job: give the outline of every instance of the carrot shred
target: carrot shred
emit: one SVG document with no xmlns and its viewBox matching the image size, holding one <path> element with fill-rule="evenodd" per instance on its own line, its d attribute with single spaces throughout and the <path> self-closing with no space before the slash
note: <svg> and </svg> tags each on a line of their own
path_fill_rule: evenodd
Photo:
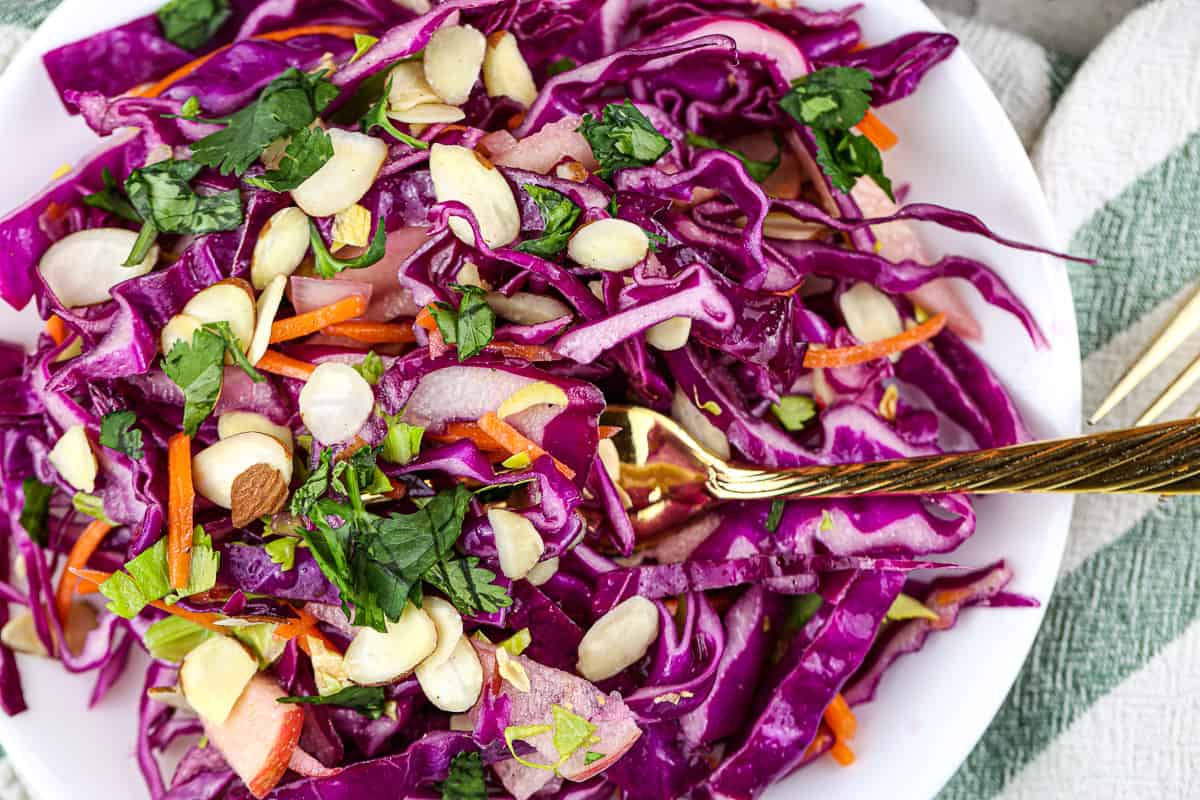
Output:
<svg viewBox="0 0 1200 800">
<path fill-rule="evenodd" d="M 419 312 L 415 320 L 417 325 L 427 331 L 431 332 L 437 329 L 437 324 L 428 306 L 424 306 Z"/>
<path fill-rule="evenodd" d="M 526 437 L 510 424 L 501 419 L 493 412 L 487 412 L 478 421 L 479 427 L 505 450 L 514 455 L 524 452 L 533 460 L 548 454 L 544 449 L 534 442 Z M 574 479 L 575 473 L 572 469 L 556 459 L 552 460 L 559 471 L 569 479 Z"/>
<path fill-rule="evenodd" d="M 851 766 L 855 761 L 855 754 L 846 743 L 837 739 L 830 750 L 830 754 L 839 765 L 844 766 Z"/>
<path fill-rule="evenodd" d="M 62 345 L 70 333 L 70 332 L 62 318 L 53 313 L 46 321 L 46 332 L 52 339 L 56 345 Z"/>
<path fill-rule="evenodd" d="M 315 365 L 296 359 L 273 350 L 267 350 L 255 365 L 259 369 L 274 374 L 303 381 L 307 380 L 315 369 Z"/>
<path fill-rule="evenodd" d="M 598 425 L 598 434 L 600 439 L 610 439 L 617 435 L 622 429 L 622 427 L 614 426 Z"/>
<path fill-rule="evenodd" d="M 863 345 L 831 349 L 809 349 L 804 356 L 803 366 L 810 368 L 831 368 L 851 366 L 871 361 L 904 351 L 935 337 L 944 329 L 947 320 L 945 313 L 939 313 L 920 324 L 895 336 Z"/>
<path fill-rule="evenodd" d="M 313 615 L 301 608 L 293 609 L 298 616 L 295 620 L 279 624 L 274 631 L 274 636 L 281 639 L 288 640 L 296 639 L 298 647 L 307 655 L 311 655 L 308 640 L 310 636 L 318 639 L 330 650 L 335 653 L 341 654 L 340 649 L 317 628 L 318 621 Z"/>
<path fill-rule="evenodd" d="M 838 693 L 823 713 L 823 718 L 835 735 L 839 740 L 849 740 L 854 738 L 857 728 L 857 719 L 843 695 Z"/>
<path fill-rule="evenodd" d="M 171 586 L 177 590 L 185 590 L 189 584 L 194 525 L 193 517 L 195 497 L 192 473 L 191 450 L 191 439 L 186 433 L 180 432 L 172 436 L 168 443 L 168 536 L 167 540 L 168 562 L 168 573 Z"/>
<path fill-rule="evenodd" d="M 130 96 L 156 98 L 176 83 L 194 72 L 215 57 L 232 47 L 230 43 L 183 65 L 155 83 L 134 88 L 124 93 Z M 295 27 L 257 35 L 249 38 L 256 40 L 283 41 L 302 36 L 313 35 L 330 35 L 351 40 L 357 34 L 367 33 L 365 29 L 341 25 L 310 25 Z"/>
<path fill-rule="evenodd" d="M 442 434 L 426 434 L 427 438 L 437 443 L 452 443 L 465 439 L 473 442 L 482 451 L 486 453 L 501 453 L 507 457 L 508 452 L 497 443 L 495 439 L 483 432 L 478 424 L 470 422 L 448 422 Z"/>
<path fill-rule="evenodd" d="M 84 567 L 91 556 L 98 548 L 112 528 L 108 523 L 97 520 L 89 524 L 80 535 L 70 550 L 64 569 L 56 590 L 56 608 L 59 620 L 64 627 L 67 623 L 72 599 L 78 583 L 78 576 L 73 573 L 72 569 Z"/>
<path fill-rule="evenodd" d="M 367 308 L 367 301 L 360 295 L 351 295 L 328 305 L 300 314 L 273 322 L 271 329 L 270 343 L 274 344 L 299 338 L 320 331 L 330 325 L 346 322 L 365 313 Z"/>
<path fill-rule="evenodd" d="M 194 612 L 181 608 L 177 605 L 170 605 L 162 601 L 152 601 L 149 605 L 170 614 L 187 620 L 216 633 L 228 634 L 230 629 L 216 623 L 227 618 L 222 615 L 214 613 Z"/>
<path fill-rule="evenodd" d="M 869 109 L 857 126 L 859 131 L 881 151 L 887 151 L 895 147 L 899 140 L 896 134 Z"/>
<path fill-rule="evenodd" d="M 350 322 L 335 323 L 324 328 L 321 333 L 333 336 L 339 336 L 352 339 L 359 342 L 370 344 L 407 344 L 415 341 L 415 336 L 410 325 L 395 323 L 354 321 Z"/>
<path fill-rule="evenodd" d="M 505 341 L 493 341 L 485 347 L 485 351 L 534 362 L 542 362 L 560 360 L 560 356 L 550 349 L 536 345 L 528 345 Z"/>
</svg>

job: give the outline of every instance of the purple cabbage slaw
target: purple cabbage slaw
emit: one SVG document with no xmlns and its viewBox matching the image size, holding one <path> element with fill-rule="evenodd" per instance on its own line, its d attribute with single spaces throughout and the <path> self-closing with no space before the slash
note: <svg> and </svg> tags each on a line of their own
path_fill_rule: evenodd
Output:
<svg viewBox="0 0 1200 800">
<path fill-rule="evenodd" d="M 400 421 L 423 428 L 427 440 L 408 463 L 378 463 L 394 490 L 391 508 L 410 514 L 422 499 L 459 483 L 479 491 L 467 509 L 457 551 L 500 576 L 501 562 L 488 508 L 500 503 L 518 511 L 544 544 L 537 579 L 497 580 L 512 604 L 491 613 L 464 614 L 467 630 L 495 642 L 526 630 L 530 640 L 522 658 L 544 694 L 612 696 L 589 717 L 601 740 L 624 748 L 592 769 L 548 773 L 523 765 L 503 743 L 506 727 L 543 722 L 550 704 L 504 690 L 493 650 L 483 647 L 488 680 L 467 731 L 431 703 L 414 679 L 387 687 L 391 715 L 373 720 L 347 708 L 308 705 L 297 750 L 337 774 L 318 774 L 298 756 L 270 797 L 349 799 L 436 795 L 461 753 L 481 753 L 488 785 L 516 797 L 755 798 L 832 743 L 821 716 L 839 693 L 852 704 L 872 700 L 886 668 L 973 605 L 1018 605 L 1006 566 L 918 585 L 907 572 L 948 566 L 941 557 L 975 532 L 973 504 L 962 496 L 727 504 L 703 513 L 681 503 L 652 539 L 640 538 L 596 425 L 606 402 L 634 402 L 672 414 L 710 446 L 742 461 L 775 467 L 938 453 L 938 431 L 951 422 L 983 447 L 1023 442 L 1029 434 L 1012 399 L 970 347 L 950 331 L 891 360 L 821 371 L 804 367 L 806 348 L 856 345 L 840 301 L 858 283 L 869 285 L 907 323 L 923 313 L 905 294 L 953 276 L 1022 322 L 1036 346 L 1047 344 L 1035 318 L 987 265 L 958 256 L 927 264 L 877 253 L 870 225 L 943 225 L 1017 247 L 968 214 L 922 204 L 872 219 L 820 172 L 814 139 L 778 106 L 791 80 L 825 67 L 868 72 L 877 109 L 911 94 L 957 44 L 947 34 L 915 34 L 866 47 L 853 13 L 767 7 L 747 0 L 692 0 L 668 5 L 609 0 L 447 0 L 428 9 L 388 0 L 230 0 L 228 17 L 200 48 L 181 49 L 152 15 L 46 54 L 45 63 L 64 104 L 105 137 L 100 148 L 0 222 L 0 296 L 18 309 L 32 300 L 64 324 L 66 341 L 44 336 L 33 354 L 4 348 L 0 408 L 0 496 L 7 544 L 0 559 L 0 623 L 25 617 L 42 652 L 59 652 L 54 577 L 85 523 L 48 454 L 67 428 L 81 425 L 95 442 L 104 415 L 130 408 L 143 435 L 140 458 L 101 446 L 95 496 L 114 528 L 88 565 L 111 572 L 165 535 L 167 440 L 181 428 L 183 394 L 160 368 L 159 333 L 197 292 L 223 280 L 249 278 L 256 243 L 289 197 L 206 171 L 201 182 L 240 190 L 245 222 L 234 231 L 165 240 L 163 265 L 113 286 L 111 301 L 72 309 L 57 298 L 38 268 L 50 245 L 80 231 L 128 224 L 82 202 L 110 173 L 119 181 L 170 152 L 178 159 L 219 124 L 177 116 L 194 96 L 210 119 L 238 112 L 285 70 L 335 67 L 329 125 L 353 128 L 337 115 L 397 63 L 418 57 L 438 29 L 456 24 L 513 35 L 540 91 L 528 109 L 475 83 L 460 124 L 409 129 L 426 143 L 467 145 L 493 161 L 521 204 L 521 241 L 541 237 L 548 223 L 524 187 L 548 189 L 577 206 L 584 224 L 615 217 L 651 233 L 656 246 L 623 276 L 509 244 L 490 248 L 470 206 L 437 200 L 428 152 L 382 132 L 389 155 L 361 205 L 388 234 L 388 251 L 378 266 L 337 275 L 391 299 L 376 320 L 411 327 L 415 344 L 377 346 L 383 369 L 373 388 L 378 413 L 357 435 L 374 446 Z M 235 529 L 227 512 L 203 502 L 196 518 L 213 537 L 221 563 L 212 595 L 187 599 L 184 608 L 235 617 L 313 614 L 326 641 L 342 648 L 357 634 L 340 611 L 346 599 L 307 547 L 282 564 L 261 522 Z M 146 696 L 138 714 L 137 758 L 153 798 L 243 798 L 251 792 L 217 747 L 192 748 L 169 781 L 160 774 L 155 755 L 201 726 Z M 412 319 L 424 304 L 455 302 L 468 265 L 496 309 L 552 298 L 558 316 L 502 315 L 489 347 L 461 363 L 453 346 Z M 594 686 L 577 674 L 579 644 L 601 616 L 635 595 L 652 602 L 661 631 L 642 658 Z M 671 147 L 662 160 L 600 177 L 578 120 L 628 97 Z M 79 650 L 58 653 L 67 670 L 96 672 L 92 703 L 100 703 L 160 610 L 128 620 L 104 609 Z M 253 411 L 303 437 L 299 380 L 271 374 L 260 384 L 228 366 L 216 412 Z M 546 455 L 503 464 L 482 438 L 456 435 L 523 387 L 552 386 L 567 404 L 527 408 L 507 421 Z M 360 363 L 369 346 L 320 335 L 278 349 L 303 361 Z M 267 669 L 289 693 L 314 694 L 313 667 L 292 641 Z M 0 646 L 0 705 L 11 715 L 25 710 L 16 659 Z M 771 179 L 756 182 L 738 154 L 698 146 L 696 136 L 777 157 Z M 329 28 L 279 41 L 260 34 L 305 26 L 349 26 L 377 39 L 364 50 Z M 54 490 L 44 526 L 34 531 L 22 515 L 37 481 Z M 209 59 L 152 99 L 127 95 L 205 54 Z M 938 618 L 892 622 L 887 615 L 902 590 Z M 650 346 L 655 328 L 686 318 L 690 335 L 681 347 Z M 766 223 L 786 213 L 816 233 L 780 238 Z M 173 685 L 176 664 L 157 659 L 146 674 L 146 687 Z M 212 419 L 194 437 L 199 448 L 217 441 Z M 798 423 L 783 412 L 797 402 L 810 410 Z M 335 221 L 314 221 L 327 241 Z M 271 525 L 304 525 L 277 515 Z M 473 230 L 474 247 L 454 234 Z"/>
</svg>

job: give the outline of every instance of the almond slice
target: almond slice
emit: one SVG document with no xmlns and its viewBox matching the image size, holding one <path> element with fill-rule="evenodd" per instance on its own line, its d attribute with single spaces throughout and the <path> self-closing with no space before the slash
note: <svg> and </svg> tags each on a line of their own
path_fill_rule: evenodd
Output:
<svg viewBox="0 0 1200 800">
<path fill-rule="evenodd" d="M 537 97 L 538 91 L 530 69 L 519 48 L 518 42 L 512 34 L 505 31 L 498 31 L 488 36 L 486 50 L 483 63 L 483 78 L 488 97 L 508 96 L 527 108 L 531 106 Z"/>
<path fill-rule="evenodd" d="M 389 111 L 388 116 L 400 122 L 416 125 L 420 125 L 440 123 L 452 123 L 460 121 L 465 118 L 465 113 L 457 107 L 436 102 L 418 105 L 407 109 Z"/>
<path fill-rule="evenodd" d="M 232 509 L 234 485 L 238 477 L 251 468 L 260 464 L 276 469 L 285 484 L 290 484 L 292 476 L 292 453 L 277 439 L 267 434 L 254 431 L 246 431 L 218 441 L 193 456 L 193 478 L 196 490 L 199 494 L 222 508 Z"/>
<path fill-rule="evenodd" d="M 868 283 L 856 282 L 853 286 L 842 294 L 839 299 L 839 305 L 850 332 L 862 343 L 870 343 L 899 335 L 904 329 L 903 322 L 894 302 L 886 295 Z"/>
<path fill-rule="evenodd" d="M 628 220 L 609 218 L 596 221 L 580 227 L 568 242 L 568 256 L 579 265 L 598 270 L 612 272 L 623 272 L 630 269 L 645 259 L 649 251 L 649 240 L 644 230 Z"/>
<path fill-rule="evenodd" d="M 524 578 L 536 564 L 544 552 L 545 548 L 544 542 L 534 526 L 526 517 L 506 509 L 494 508 L 488 510 L 487 514 L 492 530 L 501 570 L 505 576 L 512 580 Z"/>
<path fill-rule="evenodd" d="M 200 291 L 184 306 L 182 313 L 197 320 L 202 324 L 221 322 L 228 322 L 230 328 L 244 351 L 249 348 L 254 333 L 256 316 L 255 300 L 253 290 L 250 284 L 238 279 L 229 279 L 218 283 Z"/>
<path fill-rule="evenodd" d="M 647 330 L 645 335 L 647 343 L 660 351 L 667 352 L 681 349 L 686 346 L 689 340 L 692 324 L 691 317 L 674 317 L 656 325 Z"/>
<path fill-rule="evenodd" d="M 299 268 L 310 248 L 309 220 L 302 210 L 294 206 L 277 211 L 264 225 L 255 244 L 251 262 L 251 281 L 254 288 L 260 292 L 277 276 L 290 276 Z"/>
<path fill-rule="evenodd" d="M 290 429 L 285 426 L 275 424 L 267 417 L 256 412 L 244 411 L 232 411 L 222 414 L 218 419 L 218 439 L 226 439 L 241 433 L 255 431 L 272 436 L 280 441 L 289 451 L 293 449 L 293 437 Z"/>
<path fill-rule="evenodd" d="M 387 631 L 382 633 L 371 628 L 363 628 L 355 636 L 346 650 L 344 661 L 347 676 L 358 685 L 383 685 L 407 676 L 435 651 L 437 643 L 437 634 L 435 624 L 424 611 L 408 602 L 398 622 L 386 622 Z"/>
<path fill-rule="evenodd" d="M 594 682 L 601 681 L 614 676 L 641 660 L 658 637 L 659 629 L 659 613 L 656 605 L 645 597 L 635 596 L 624 601 L 603 616 L 587 631 L 579 645 L 578 671 L 584 677 Z"/>
<path fill-rule="evenodd" d="M 499 170 L 473 151 L 462 146 L 434 144 L 431 149 L 430 169 L 437 202 L 459 201 L 466 205 L 473 213 L 485 242 L 490 247 L 500 247 L 515 241 L 520 231 L 520 213 L 511 188 Z M 465 220 L 456 217 L 449 220 L 450 229 L 463 243 L 474 244 L 475 238 L 471 228 Z"/>
<path fill-rule="evenodd" d="M 262 358 L 269 346 L 272 326 L 283 298 L 287 284 L 288 278 L 281 274 L 275 276 L 262 291 L 256 303 L 256 325 L 249 349 L 247 353 L 247 358 L 252 364 L 256 364 Z"/>
<path fill-rule="evenodd" d="M 259 463 L 245 470 L 234 479 L 231 490 L 231 501 L 232 523 L 235 528 L 244 528 L 256 519 L 277 513 L 283 509 L 286 504 L 289 492 L 288 485 L 279 470 L 267 464 Z"/>
<path fill-rule="evenodd" d="M 425 77 L 423 64 L 417 62 L 406 62 L 397 65 L 390 73 L 391 89 L 389 94 L 388 105 L 390 111 L 401 111 L 429 103 L 440 103 L 441 99 L 432 89 Z"/>
<path fill-rule="evenodd" d="M 436 94 L 447 104 L 458 105 L 466 102 L 474 85 L 479 77 L 485 54 L 486 42 L 482 33 L 470 26 L 451 25 L 440 28 L 430 38 L 424 52 L 424 71 L 426 79 Z"/>
<path fill-rule="evenodd" d="M 500 318 L 522 325 L 534 325 L 563 317 L 572 314 L 570 307 L 553 297 L 525 292 L 516 292 L 511 297 L 495 292 L 490 292 L 487 297 L 487 302 Z"/>
<path fill-rule="evenodd" d="M 149 273 L 158 261 L 159 248 L 153 245 L 143 261 L 132 267 L 123 267 L 123 262 L 129 257 L 138 236 L 135 232 L 117 228 L 94 228 L 76 232 L 61 239 L 49 247 L 39 261 L 38 269 L 50 290 L 66 308 L 75 308 L 103 302 L 111 299 L 111 289 L 122 282 Z"/>
<path fill-rule="evenodd" d="M 316 440 L 324 444 L 336 444 L 347 441 L 356 435 L 369 418 L 375 402 L 373 389 L 356 369 L 346 364 L 326 362 L 317 366 L 301 390 L 298 401 L 299 412 L 304 423 Z"/>
<path fill-rule="evenodd" d="M 328 132 L 333 144 L 334 155 L 314 174 L 291 192 L 293 200 L 310 217 L 331 216 L 359 202 L 372 186 L 387 157 L 388 147 L 382 139 L 357 132 L 334 128 Z"/>
<path fill-rule="evenodd" d="M 426 596 L 422 602 L 421 608 L 432 620 L 437 632 L 437 647 L 425 660 L 422 665 L 434 666 L 449 659 L 459 638 L 463 636 L 463 620 L 461 615 L 451 603 L 438 597 Z"/>
<path fill-rule="evenodd" d="M 180 341 L 190 344 L 196 331 L 200 329 L 202 323 L 196 318 L 186 314 L 177 314 L 169 320 L 163 328 L 160 337 L 160 344 L 162 352 L 165 356 Z"/>
<path fill-rule="evenodd" d="M 436 664 L 423 663 L 414 670 L 422 690 L 431 703 L 440 710 L 452 713 L 462 713 L 473 707 L 479 699 L 483 684 L 483 670 L 478 654 L 465 636 L 460 635 L 447 659 Z"/>
</svg>

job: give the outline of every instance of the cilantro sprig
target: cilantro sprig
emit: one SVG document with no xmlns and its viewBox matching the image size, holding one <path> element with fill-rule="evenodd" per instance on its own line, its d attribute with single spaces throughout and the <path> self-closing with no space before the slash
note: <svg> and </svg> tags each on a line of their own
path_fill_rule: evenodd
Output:
<svg viewBox="0 0 1200 800">
<path fill-rule="evenodd" d="M 19 522 L 31 539 L 40 544 L 45 545 L 47 538 L 47 525 L 49 514 L 49 504 L 55 487 L 41 483 L 37 478 L 29 477 L 22 482 L 23 505 L 19 517 Z"/>
<path fill-rule="evenodd" d="M 143 262 L 160 233 L 179 234 L 201 234 L 233 230 L 242 225 L 244 217 L 240 193 L 236 189 L 201 196 L 189 184 L 203 169 L 197 162 L 172 159 L 134 170 L 124 184 L 130 205 L 142 223 L 142 228 L 125 266 L 136 266 Z"/>
<path fill-rule="evenodd" d="M 480 353 L 494 338 L 496 315 L 486 301 L 486 292 L 479 287 L 454 284 L 450 287 L 463 296 L 457 308 L 441 301 L 429 307 L 445 343 L 456 345 L 460 362 Z"/>
<path fill-rule="evenodd" d="M 205 324 L 193 334 L 191 342 L 184 340 L 177 342 L 166 355 L 163 362 L 163 371 L 183 392 L 185 401 L 183 419 L 184 432 L 192 437 L 215 407 L 222 385 L 225 353 L 229 352 L 236 363 L 257 383 L 265 380 L 246 358 L 236 337 L 226 322 Z"/>
<path fill-rule="evenodd" d="M 656 162 L 673 148 L 671 141 L 661 134 L 644 114 L 629 101 L 618 104 L 614 103 L 606 105 L 599 120 L 591 113 L 585 114 L 578 130 L 588 142 L 600 166 L 599 176 L 606 179 L 619 169 L 647 166 Z"/>
<path fill-rule="evenodd" d="M 753 160 L 737 149 L 723 145 L 714 139 L 689 132 L 686 136 L 686 142 L 693 147 L 704 150 L 719 150 L 733 155 L 741 161 L 747 172 L 756 182 L 762 183 L 778 168 L 781 162 L 781 152 L 778 151 L 771 161 Z"/>
<path fill-rule="evenodd" d="M 278 167 L 259 176 L 251 177 L 246 180 L 248 184 L 273 192 L 286 192 L 297 188 L 324 166 L 334 155 L 333 142 L 328 133 L 319 127 L 307 127 L 295 134 L 286 148 Z"/>
<path fill-rule="evenodd" d="M 393 80 L 389 77 L 380 98 L 369 109 L 359 122 L 363 133 L 371 133 L 375 128 L 380 128 L 403 143 L 418 149 L 429 149 L 429 143 L 405 133 L 396 128 L 388 115 L 389 101 Z"/>
<path fill-rule="evenodd" d="M 265 87 L 254 102 L 224 120 L 209 120 L 226 125 L 223 129 L 192 143 L 192 155 L 195 162 L 218 169 L 222 174 L 244 174 L 272 143 L 296 135 L 309 127 L 337 96 L 339 91 L 325 76 L 324 72 L 306 73 L 291 67 Z"/>
<path fill-rule="evenodd" d="M 278 698 L 277 702 L 287 704 L 330 705 L 353 709 L 373 720 L 379 719 L 385 711 L 388 700 L 384 687 L 349 686 L 333 694 L 325 696 L 290 696 Z"/>
<path fill-rule="evenodd" d="M 538 208 L 544 224 L 542 235 L 537 238 L 519 243 L 514 249 L 544 258 L 553 258 L 565 249 L 572 232 L 583 211 L 565 195 L 557 191 L 532 184 L 526 184 L 523 188 L 534 201 Z"/>
<path fill-rule="evenodd" d="M 142 218 L 126 198 L 109 168 L 105 167 L 102 171 L 102 179 L 104 188 L 99 191 L 82 197 L 84 204 L 113 214 L 121 218 L 132 222 L 141 223 Z"/>
<path fill-rule="evenodd" d="M 457 754 L 451 762 L 446 780 L 437 785 L 437 789 L 441 794 L 442 800 L 484 800 L 487 796 L 484 768 L 480 753 L 471 751 Z"/>
<path fill-rule="evenodd" d="M 866 137 L 852 132 L 851 128 L 861 123 L 869 108 L 873 86 L 870 73 L 862 69 L 843 67 L 831 67 L 816 71 L 793 81 L 793 88 L 780 100 L 780 106 L 796 120 L 810 129 L 818 148 L 816 161 L 834 186 L 845 193 L 851 191 L 859 178 L 869 177 L 894 200 L 891 180 L 884 175 L 882 156 L 877 147 Z"/>
<path fill-rule="evenodd" d="M 314 222 L 310 222 L 310 241 L 314 257 L 314 269 L 321 278 L 330 278 L 347 269 L 362 269 L 373 265 L 380 261 L 386 253 L 386 241 L 387 237 L 385 223 L 381 217 L 368 249 L 359 256 L 352 259 L 339 259 L 332 255 L 326 245 L 319 229 Z"/>
<path fill-rule="evenodd" d="M 232 13 L 229 0 L 171 0 L 158 10 L 156 14 L 166 39 L 186 50 L 195 50 L 204 46 L 216 34 Z"/>
</svg>

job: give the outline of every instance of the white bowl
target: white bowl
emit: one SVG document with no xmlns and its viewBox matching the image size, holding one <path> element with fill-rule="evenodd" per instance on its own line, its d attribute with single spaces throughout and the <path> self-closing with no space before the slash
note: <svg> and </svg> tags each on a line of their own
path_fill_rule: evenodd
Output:
<svg viewBox="0 0 1200 800">
<path fill-rule="evenodd" d="M 952 632 L 934 636 L 919 654 L 902 659 L 884 678 L 876 702 L 860 707 L 855 766 L 844 770 L 825 758 L 801 771 L 767 794 L 767 798 L 850 797 L 929 800 L 961 764 L 1003 701 L 1033 642 L 1044 611 L 1024 609 L 981 609 L 967 612 Z M 879 113 L 900 136 L 901 144 L 887 156 L 889 174 L 912 185 L 911 199 L 936 202 L 973 212 L 1006 236 L 1052 247 L 1061 246 L 1033 170 L 1001 107 L 967 57 L 960 52 L 932 71 L 916 95 Z M 37 798 L 59 798 L 86 792 L 93 800 L 129 800 L 146 796 L 133 756 L 141 661 L 136 659 L 113 693 L 95 710 L 85 710 L 93 678 L 67 675 L 55 662 L 19 656 L 29 711 L 14 718 L 0 718 L 0 740 Z M 1080 416 L 1080 369 L 1075 320 L 1065 268 L 1053 259 L 1005 249 L 979 239 L 926 226 L 922 237 L 934 253 L 955 252 L 990 262 L 1034 312 L 1054 347 L 1037 353 L 1013 318 L 971 297 L 986 334 L 980 351 L 1010 390 L 1035 433 L 1047 437 L 1077 433 Z M 39 61 L 42 52 L 155 9 L 162 0 L 66 0 L 37 32 L 0 81 L 0 147 L 5 179 L 0 185 L 0 209 L 11 209 L 39 189 L 59 166 L 92 149 L 96 141 L 80 120 L 67 118 Z M 955 555 L 962 563 L 982 565 L 1006 557 L 1017 573 L 1012 589 L 1047 602 L 1055 584 L 1073 504 L 1065 497 L 1016 497 L 979 500 L 979 533 Z M 859 17 L 868 42 L 879 42 L 910 31 L 941 29 L 933 15 L 917 0 L 868 0 Z M 20 315 L 0 306 L 0 337 L 33 342 L 40 325 L 30 308 Z M 844 0 L 812 0 L 808 6 L 845 6 Z"/>
</svg>

